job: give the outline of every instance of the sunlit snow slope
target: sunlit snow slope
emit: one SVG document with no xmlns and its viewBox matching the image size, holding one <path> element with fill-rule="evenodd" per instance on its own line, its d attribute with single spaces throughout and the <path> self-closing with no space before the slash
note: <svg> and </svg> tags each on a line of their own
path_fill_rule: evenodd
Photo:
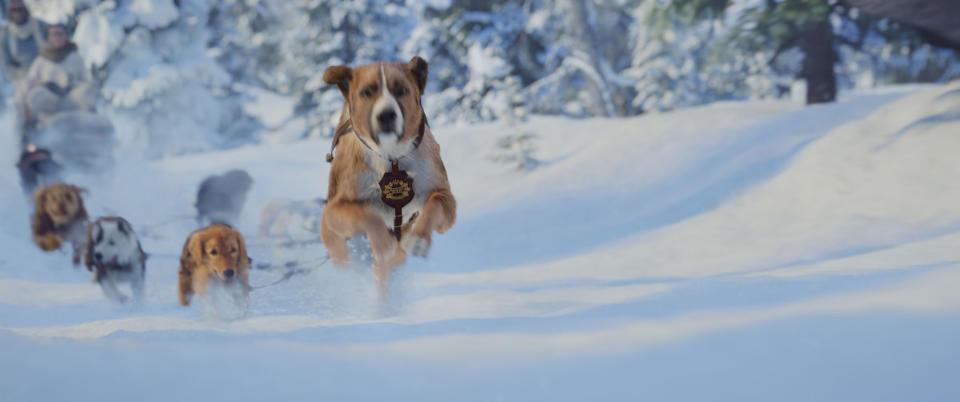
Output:
<svg viewBox="0 0 960 402">
<path fill-rule="evenodd" d="M 835 104 L 806 107 L 784 102 L 736 102 L 627 119 L 572 120 L 540 117 L 516 126 L 501 124 L 434 128 L 459 205 L 458 223 L 449 233 L 435 238 L 429 259 L 412 259 L 395 274 L 390 305 L 378 305 L 368 266 L 339 271 L 330 267 L 254 293 L 246 319 L 220 321 L 197 306 L 182 308 L 176 303 L 176 272 L 180 247 L 195 223 L 189 219 L 196 185 L 208 174 L 246 168 L 256 180 L 239 228 L 248 236 L 254 260 L 267 263 L 274 258 L 268 243 L 256 237 L 260 207 L 270 198 L 307 199 L 326 195 L 328 140 L 250 147 L 148 163 L 124 157 L 109 179 L 73 178 L 90 189 L 87 199 L 91 216 L 118 214 L 133 222 L 149 254 L 147 302 L 139 308 L 108 303 L 83 269 L 73 269 L 65 253 L 42 254 L 29 242 L 28 207 L 11 168 L 0 174 L 0 401 L 67 400 L 481 400 L 957 400 L 956 365 L 960 358 L 960 187 L 960 82 L 945 86 L 898 88 L 851 96 Z M 538 166 L 526 172 L 495 160 L 499 138 L 531 132 Z M 322 246 L 313 244 L 293 256 L 308 265 L 324 257 Z M 276 280 L 280 272 L 259 270 L 250 275 L 254 285 Z M 2 166 L 13 165 L 12 147 L 5 143 Z"/>
</svg>

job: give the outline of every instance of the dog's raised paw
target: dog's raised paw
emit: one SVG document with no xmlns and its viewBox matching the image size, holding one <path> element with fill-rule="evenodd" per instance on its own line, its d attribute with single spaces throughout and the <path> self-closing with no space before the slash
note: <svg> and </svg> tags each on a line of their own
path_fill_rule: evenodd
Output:
<svg viewBox="0 0 960 402">
<path fill-rule="evenodd" d="M 61 245 L 61 240 L 54 235 L 49 234 L 47 235 L 40 236 L 35 239 L 36 243 L 42 250 L 47 251 L 53 251 L 59 249 Z"/>
<path fill-rule="evenodd" d="M 416 236 L 409 236 L 403 240 L 402 245 L 403 249 L 408 255 L 412 255 L 418 257 L 426 257 L 430 247 L 430 244 L 428 240 L 422 237 Z"/>
</svg>

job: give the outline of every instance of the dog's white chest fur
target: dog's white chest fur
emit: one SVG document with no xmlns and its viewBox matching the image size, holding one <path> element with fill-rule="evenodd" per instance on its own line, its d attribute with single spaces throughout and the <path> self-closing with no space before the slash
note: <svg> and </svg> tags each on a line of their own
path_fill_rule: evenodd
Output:
<svg viewBox="0 0 960 402">
<path fill-rule="evenodd" d="M 122 219 L 102 218 L 93 223 L 90 232 L 90 243 L 87 251 L 93 265 L 88 262 L 88 266 L 93 272 L 93 280 L 100 284 L 105 295 L 110 299 L 121 302 L 129 298 L 118 290 L 117 284 L 123 282 L 130 283 L 133 298 L 139 301 L 143 299 L 144 287 L 145 262 L 146 257 L 141 248 L 138 240 L 129 223 Z"/>
<path fill-rule="evenodd" d="M 414 198 L 402 208 L 403 221 L 405 225 L 417 213 L 421 211 L 429 196 L 436 186 L 436 170 L 431 162 L 414 152 L 410 156 L 399 159 L 398 166 L 401 171 L 405 171 L 413 180 Z M 381 191 L 379 183 L 385 173 L 391 170 L 391 163 L 380 156 L 367 156 L 367 165 L 371 169 L 361 176 L 361 187 L 364 191 L 360 198 L 374 201 L 370 203 L 381 217 L 388 228 L 393 228 L 395 212 L 394 208 L 387 205 L 381 200 Z"/>
</svg>

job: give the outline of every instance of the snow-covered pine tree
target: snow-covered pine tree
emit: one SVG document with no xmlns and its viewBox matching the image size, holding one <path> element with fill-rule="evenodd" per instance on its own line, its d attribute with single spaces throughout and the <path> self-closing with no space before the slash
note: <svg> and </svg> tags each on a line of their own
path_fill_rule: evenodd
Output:
<svg viewBox="0 0 960 402">
<path fill-rule="evenodd" d="M 632 51 L 638 44 L 636 36 L 626 34 L 636 21 L 629 9 L 640 2 L 629 0 L 610 0 L 594 2 L 584 2 L 569 0 L 541 0 L 531 2 L 527 32 L 533 37 L 532 42 L 543 51 L 534 54 L 542 67 L 536 74 L 537 79 L 523 90 L 527 100 L 535 112 L 551 114 L 560 113 L 573 116 L 610 116 L 635 114 L 640 111 L 632 101 L 636 94 L 635 79 L 623 73 L 630 68 Z"/>
<path fill-rule="evenodd" d="M 213 0 L 28 0 L 28 4 L 37 16 L 51 22 L 64 22 L 75 26 L 74 39 L 84 60 L 93 71 L 101 86 L 101 94 L 105 102 L 98 111 L 109 117 L 116 127 L 122 145 L 141 151 L 151 157 L 200 151 L 207 149 L 234 145 L 250 141 L 257 128 L 252 119 L 243 115 L 240 99 L 230 90 L 230 77 L 208 52 L 211 35 L 207 23 Z"/>
<path fill-rule="evenodd" d="M 718 100 L 744 96 L 750 83 L 742 79 L 745 71 L 751 69 L 751 59 L 746 55 L 737 53 L 736 48 L 726 48 L 722 53 L 717 51 L 718 46 L 726 45 L 721 39 L 725 31 L 723 25 L 714 20 L 700 20 L 681 18 L 675 15 L 657 15 L 656 10 L 670 0 L 651 0 L 642 2 L 633 9 L 636 23 L 630 25 L 629 35 L 637 39 L 632 55 L 631 66 L 622 74 L 632 79 L 636 94 L 632 101 L 633 107 L 641 111 L 661 111 L 700 104 Z M 721 58 L 725 60 L 721 63 L 712 62 Z"/>
<path fill-rule="evenodd" d="M 322 73 L 329 66 L 343 64 L 353 65 L 364 64 L 379 60 L 397 60 L 399 44 L 408 37 L 413 28 L 412 20 L 409 10 L 397 2 L 385 0 L 348 0 L 336 2 L 313 0 L 265 0 L 266 6 L 275 12 L 282 23 L 264 35 L 269 37 L 268 56 L 261 55 L 261 73 L 258 78 L 268 89 L 297 99 L 295 114 L 306 117 L 310 129 L 306 136 L 332 136 L 342 105 L 340 92 L 323 82 Z"/>
<path fill-rule="evenodd" d="M 514 59 L 519 52 L 523 52 L 524 29 L 526 14 L 517 1 L 494 1 L 490 2 L 472 1 L 411 1 L 409 4 L 416 18 L 416 28 L 402 45 L 401 52 L 404 56 L 421 55 L 431 64 L 425 106 L 434 123 L 489 121 L 500 118 L 523 119 L 525 115 L 518 93 L 522 85 Z"/>
<path fill-rule="evenodd" d="M 276 72 L 278 66 L 285 61 L 285 56 L 280 50 L 281 42 L 289 32 L 284 20 L 285 16 L 292 12 L 290 3 L 285 1 L 243 0 L 217 0 L 212 5 L 208 19 L 208 24 L 212 31 L 210 46 L 216 53 L 217 60 L 231 75 L 235 82 L 264 88 L 283 93 L 290 92 L 290 86 L 284 75 Z"/>
<path fill-rule="evenodd" d="M 881 66 L 896 58 L 886 49 L 871 48 L 871 44 L 881 47 L 892 46 L 900 50 L 907 60 L 915 50 L 924 55 L 937 54 L 932 64 L 922 63 L 942 79 L 953 74 L 950 59 L 954 56 L 918 42 L 915 32 L 888 21 L 866 16 L 836 0 L 797 0 L 742 2 L 727 0 L 676 0 L 659 2 L 652 12 L 650 21 L 685 21 L 692 25 L 706 21 L 728 24 L 727 40 L 730 46 L 713 46 L 718 52 L 728 52 L 731 47 L 738 53 L 766 60 L 766 68 L 748 68 L 750 75 L 772 77 L 794 76 L 806 81 L 806 103 L 832 102 L 836 98 L 838 83 L 837 71 L 844 72 L 839 66 L 848 65 L 840 56 L 845 54 L 848 61 L 868 52 L 880 52 L 873 54 L 874 66 L 883 71 Z M 743 60 L 736 57 L 713 57 L 714 62 Z M 864 74 L 857 68 L 847 69 L 847 73 Z M 775 90 L 776 85 L 769 85 L 767 90 Z M 661 24 L 658 34 L 665 33 Z M 742 66 L 734 66 L 731 70 L 737 71 Z M 918 76 L 916 71 L 910 75 Z"/>
</svg>

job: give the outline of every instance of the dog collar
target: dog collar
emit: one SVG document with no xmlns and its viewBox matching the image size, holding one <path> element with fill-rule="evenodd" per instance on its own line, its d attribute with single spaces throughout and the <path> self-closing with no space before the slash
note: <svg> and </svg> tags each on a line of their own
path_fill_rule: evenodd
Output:
<svg viewBox="0 0 960 402">
<path fill-rule="evenodd" d="M 353 133 L 356 137 L 368 150 L 373 151 L 373 148 L 361 137 L 357 133 L 353 126 L 352 121 L 353 114 L 352 109 L 348 103 L 348 108 L 351 118 L 349 119 L 339 126 L 335 132 L 330 151 L 326 156 L 326 162 L 331 163 L 334 158 L 334 153 L 335 149 L 339 143 L 340 138 L 344 135 Z M 426 115 L 422 111 L 417 136 L 413 141 L 413 148 L 417 149 L 421 144 L 425 134 L 425 130 L 428 125 Z"/>
</svg>

